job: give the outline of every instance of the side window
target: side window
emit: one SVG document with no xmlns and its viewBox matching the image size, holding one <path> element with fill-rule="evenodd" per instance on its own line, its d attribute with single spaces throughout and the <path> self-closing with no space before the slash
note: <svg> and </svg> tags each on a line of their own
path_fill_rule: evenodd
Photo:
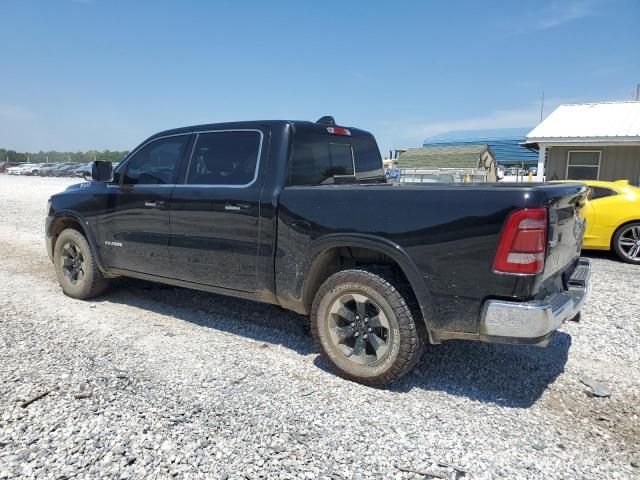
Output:
<svg viewBox="0 0 640 480">
<path fill-rule="evenodd" d="M 153 141 L 138 151 L 128 160 L 122 182 L 125 185 L 154 184 L 169 184 L 173 183 L 173 175 L 176 164 L 183 154 L 189 139 L 189 135 L 180 135 L 171 137 L 163 138 Z"/>
<path fill-rule="evenodd" d="M 381 180 L 385 178 L 382 159 L 376 142 L 372 140 L 359 138 L 354 138 L 353 143 L 357 176 L 359 180 L 370 179 L 376 179 Z"/>
<path fill-rule="evenodd" d="M 247 185 L 253 182 L 257 175 L 257 170 L 261 146 L 262 135 L 257 131 L 220 131 L 198 134 L 196 142 L 189 166 L 186 182 L 187 184 L 208 185 L 229 185 L 240 186 Z"/>
<path fill-rule="evenodd" d="M 337 175 L 354 175 L 353 149 L 350 143 L 334 141 L 329 136 L 320 134 L 296 134 L 292 154 L 292 163 L 290 173 L 290 183 L 296 185 L 315 185 L 333 183 L 333 177 Z"/>
<path fill-rule="evenodd" d="M 359 180 L 384 182 L 385 180 L 381 157 L 377 145 L 373 139 L 331 135 L 315 133 L 297 133 L 294 138 L 288 185 L 318 185 L 335 183 L 335 177 L 344 176 L 355 176 Z"/>
<path fill-rule="evenodd" d="M 588 198 L 592 201 L 598 199 L 607 197 L 617 195 L 617 192 L 611 189 L 602 187 L 590 187 L 590 190 Z"/>
</svg>

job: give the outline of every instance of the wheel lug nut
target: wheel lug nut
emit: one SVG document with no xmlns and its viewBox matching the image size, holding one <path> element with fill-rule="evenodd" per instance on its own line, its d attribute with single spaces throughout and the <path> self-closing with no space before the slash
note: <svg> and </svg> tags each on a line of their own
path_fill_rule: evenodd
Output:
<svg viewBox="0 0 640 480">
<path fill-rule="evenodd" d="M 355 327 L 355 322 L 352 322 L 351 325 L 351 327 Z"/>
<path fill-rule="evenodd" d="M 368 332 L 372 332 L 372 328 L 369 327 L 368 330 Z"/>
<path fill-rule="evenodd" d="M 360 334 L 360 332 L 355 332 L 354 335 L 356 337 L 358 337 Z"/>
<path fill-rule="evenodd" d="M 364 334 L 363 338 L 366 339 L 368 339 L 368 334 Z"/>
</svg>

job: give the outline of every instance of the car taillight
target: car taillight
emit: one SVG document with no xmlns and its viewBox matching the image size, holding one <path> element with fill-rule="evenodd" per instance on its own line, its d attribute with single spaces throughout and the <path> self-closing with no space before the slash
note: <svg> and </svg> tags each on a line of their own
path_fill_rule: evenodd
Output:
<svg viewBox="0 0 640 480">
<path fill-rule="evenodd" d="M 352 134 L 351 133 L 348 129 L 340 127 L 327 127 L 327 131 L 332 134 L 349 136 Z"/>
<path fill-rule="evenodd" d="M 518 210 L 510 214 L 502 231 L 493 265 L 494 271 L 498 273 L 529 275 L 539 274 L 544 268 L 547 238 L 547 208 L 535 208 Z"/>
</svg>

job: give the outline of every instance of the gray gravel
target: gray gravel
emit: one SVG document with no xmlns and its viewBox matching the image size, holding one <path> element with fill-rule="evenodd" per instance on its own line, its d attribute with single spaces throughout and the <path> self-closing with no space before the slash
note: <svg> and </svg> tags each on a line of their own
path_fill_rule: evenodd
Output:
<svg viewBox="0 0 640 480">
<path fill-rule="evenodd" d="M 119 280 L 106 296 L 91 302 L 76 301 L 62 295 L 45 251 L 42 231 L 47 197 L 73 181 L 0 176 L 0 478 L 167 478 L 425 478 L 427 472 L 448 478 L 608 478 L 640 478 L 640 321 L 640 268 L 620 263 L 608 255 L 594 255 L 593 292 L 579 322 L 568 322 L 547 349 L 453 342 L 429 348 L 417 370 L 388 390 L 379 390 L 344 381 L 331 374 L 313 350 L 306 319 L 275 307 L 133 280 Z M 609 389 L 610 397 L 595 397 L 585 377 Z M 23 408 L 24 403 L 46 394 Z"/>
</svg>

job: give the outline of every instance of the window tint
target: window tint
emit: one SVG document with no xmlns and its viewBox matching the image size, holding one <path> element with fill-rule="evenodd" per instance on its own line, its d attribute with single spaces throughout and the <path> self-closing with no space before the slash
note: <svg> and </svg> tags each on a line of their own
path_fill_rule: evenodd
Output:
<svg viewBox="0 0 640 480">
<path fill-rule="evenodd" d="M 311 185 L 330 184 L 335 182 L 334 176 L 346 175 L 351 176 L 355 175 L 359 180 L 370 179 L 384 182 L 384 175 L 381 158 L 375 141 L 368 139 L 320 134 L 296 134 L 294 138 L 289 180 L 289 185 Z"/>
<path fill-rule="evenodd" d="M 246 185 L 252 182 L 256 175 L 261 139 L 260 133 L 256 131 L 229 131 L 225 132 L 199 133 L 189 167 L 186 184 L 215 185 Z"/>
<path fill-rule="evenodd" d="M 353 138 L 353 145 L 355 152 L 355 161 L 357 176 L 359 180 L 370 179 L 377 179 L 383 181 L 385 177 L 382 159 L 377 145 L 375 141 L 369 139 L 357 138 Z"/>
<path fill-rule="evenodd" d="M 611 189 L 602 187 L 590 187 L 589 200 L 595 200 L 601 198 L 612 196 L 617 194 L 617 192 Z"/>
<path fill-rule="evenodd" d="M 176 164 L 183 154 L 189 139 L 189 134 L 160 139 L 152 142 L 147 145 L 134 154 L 127 162 L 126 169 L 122 183 L 126 185 L 149 184 L 169 184 L 173 183 L 173 174 Z"/>
</svg>

